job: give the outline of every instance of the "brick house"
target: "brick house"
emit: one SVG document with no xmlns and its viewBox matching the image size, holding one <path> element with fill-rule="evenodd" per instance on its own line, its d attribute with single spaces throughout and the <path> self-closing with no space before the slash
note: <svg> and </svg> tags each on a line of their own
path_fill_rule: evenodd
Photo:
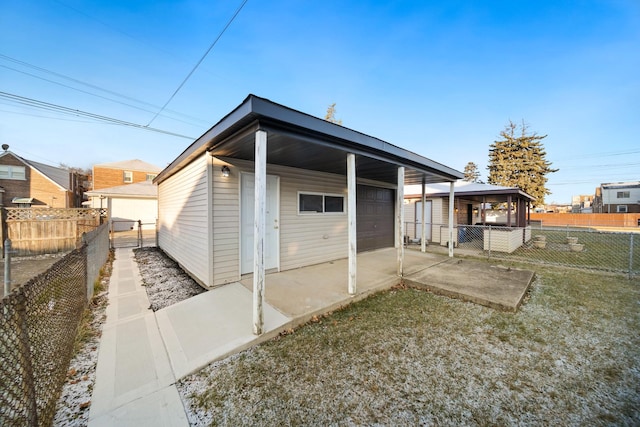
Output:
<svg viewBox="0 0 640 427">
<path fill-rule="evenodd" d="M 161 168 L 137 159 L 110 163 L 97 164 L 93 166 L 93 191 L 97 190 L 153 180 L 161 170 Z"/>
<path fill-rule="evenodd" d="M 27 160 L 9 151 L 7 146 L 0 156 L 0 207 L 38 207 L 69 208 L 80 207 L 79 201 L 81 201 L 83 188 L 78 184 L 81 179 L 78 174 L 65 169 Z"/>
</svg>

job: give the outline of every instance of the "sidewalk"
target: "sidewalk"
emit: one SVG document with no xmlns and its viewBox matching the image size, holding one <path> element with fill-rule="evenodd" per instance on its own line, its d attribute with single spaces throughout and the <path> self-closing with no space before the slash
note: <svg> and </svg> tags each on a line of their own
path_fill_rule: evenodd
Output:
<svg viewBox="0 0 640 427">
<path fill-rule="evenodd" d="M 89 426 L 181 426 L 188 426 L 187 418 L 175 384 L 175 379 L 163 341 L 159 332 L 155 314 L 149 308 L 149 301 L 142 284 L 137 265 L 133 257 L 133 250 L 129 249 L 117 249 L 109 290 L 109 305 L 107 309 L 107 319 L 103 329 L 89 419 Z"/>
</svg>

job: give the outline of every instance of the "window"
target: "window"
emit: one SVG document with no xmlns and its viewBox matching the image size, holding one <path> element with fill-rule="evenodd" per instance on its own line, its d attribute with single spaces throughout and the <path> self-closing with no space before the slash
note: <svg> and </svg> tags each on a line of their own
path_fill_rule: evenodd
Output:
<svg viewBox="0 0 640 427">
<path fill-rule="evenodd" d="M 26 178 L 25 168 L 26 167 L 22 166 L 0 165 L 0 179 L 17 180 L 25 180 Z"/>
<path fill-rule="evenodd" d="M 618 205 L 617 208 L 617 213 L 627 213 L 627 205 Z"/>
<path fill-rule="evenodd" d="M 133 181 L 133 172 L 131 171 L 124 171 L 124 182 L 127 183 L 132 183 Z"/>
<path fill-rule="evenodd" d="M 158 174 L 146 174 L 146 181 L 153 181 L 157 175 Z"/>
<path fill-rule="evenodd" d="M 617 193 L 617 197 L 618 199 L 623 198 L 629 198 L 630 196 L 630 192 L 628 191 L 618 191 Z"/>
<path fill-rule="evenodd" d="M 340 195 L 317 193 L 298 193 L 299 199 L 299 213 L 303 214 L 318 213 L 344 213 L 344 196 Z"/>
</svg>

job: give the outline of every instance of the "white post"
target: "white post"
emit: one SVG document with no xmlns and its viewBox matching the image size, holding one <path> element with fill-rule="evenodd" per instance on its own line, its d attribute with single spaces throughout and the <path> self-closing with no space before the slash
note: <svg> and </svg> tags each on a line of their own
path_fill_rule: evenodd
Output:
<svg viewBox="0 0 640 427">
<path fill-rule="evenodd" d="M 253 293 L 253 334 L 258 335 L 263 333 L 264 318 L 263 309 L 265 273 L 264 254 L 265 230 L 266 215 L 265 211 L 266 197 L 266 155 L 267 135 L 266 131 L 258 130 L 255 135 L 255 198 L 254 221 L 254 244 Z"/>
<path fill-rule="evenodd" d="M 398 167 L 397 186 L 397 223 L 398 236 L 397 257 L 397 275 L 401 277 L 403 276 L 404 246 L 405 227 L 404 218 L 404 178 L 405 170 L 403 166 Z"/>
<path fill-rule="evenodd" d="M 448 218 L 449 226 L 448 233 L 449 237 L 448 252 L 449 257 L 453 257 L 454 241 L 454 186 L 455 182 L 452 181 L 450 184 L 449 205 L 449 213 Z"/>
<path fill-rule="evenodd" d="M 347 203 L 348 225 L 348 276 L 348 291 L 350 295 L 355 295 L 356 291 L 357 267 L 357 245 L 356 222 L 356 175 L 355 154 L 349 153 L 347 155 Z"/>
<path fill-rule="evenodd" d="M 425 179 L 423 176 L 422 183 L 422 206 L 421 219 L 422 225 L 421 232 L 422 230 L 421 237 L 421 252 L 426 252 L 426 235 L 427 237 L 426 228 L 426 224 L 425 220 L 426 212 L 426 186 Z"/>
</svg>

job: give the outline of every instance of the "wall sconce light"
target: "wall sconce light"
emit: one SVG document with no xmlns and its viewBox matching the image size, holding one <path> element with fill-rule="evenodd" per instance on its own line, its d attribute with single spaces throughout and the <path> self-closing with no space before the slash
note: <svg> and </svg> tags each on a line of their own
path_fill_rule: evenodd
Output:
<svg viewBox="0 0 640 427">
<path fill-rule="evenodd" d="M 223 165 L 221 170 L 223 178 L 224 177 L 229 177 L 230 173 L 230 170 L 228 166 L 227 165 Z"/>
</svg>

